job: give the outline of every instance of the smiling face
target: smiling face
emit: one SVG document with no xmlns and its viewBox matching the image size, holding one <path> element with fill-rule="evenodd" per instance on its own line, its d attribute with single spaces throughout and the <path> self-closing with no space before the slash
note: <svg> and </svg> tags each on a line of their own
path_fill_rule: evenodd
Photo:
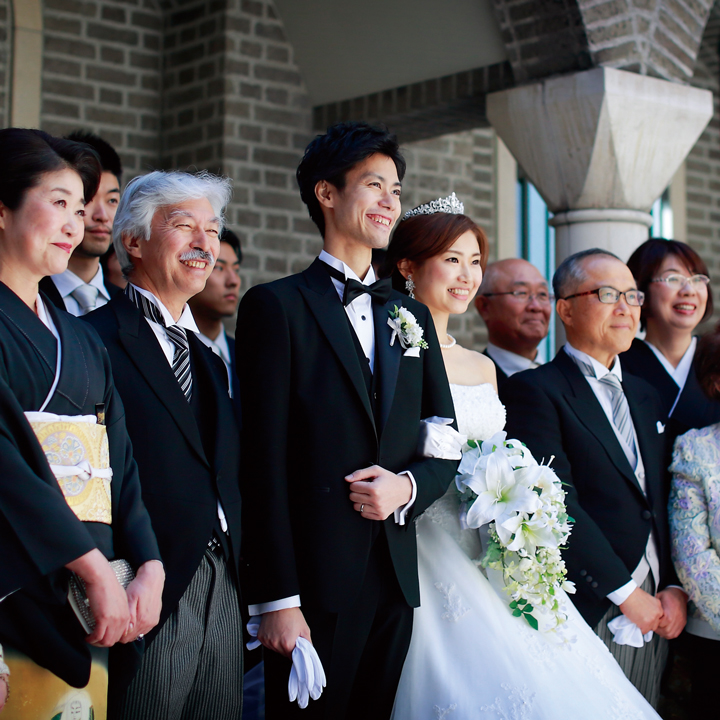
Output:
<svg viewBox="0 0 720 720">
<path fill-rule="evenodd" d="M 400 202 L 401 186 L 394 162 L 389 157 L 374 153 L 348 171 L 344 188 L 340 190 L 325 181 L 318 182 L 316 192 L 326 219 L 325 242 L 326 250 L 337 257 L 344 252 L 352 254 L 356 247 L 365 248 L 369 254 L 372 249 L 385 247 L 388 243 L 391 231 L 400 215 L 401 209 Z"/>
<path fill-rule="evenodd" d="M 123 237 L 123 242 L 133 263 L 133 269 L 130 275 L 131 282 L 155 294 L 164 304 L 177 321 L 187 300 L 202 290 L 218 256 L 220 243 L 218 236 L 219 220 L 206 197 L 186 201 L 180 204 L 157 208 L 151 223 L 151 235 L 149 240 Z"/>
<path fill-rule="evenodd" d="M 229 317 L 234 314 L 237 307 L 241 282 L 239 274 L 240 263 L 233 247 L 225 242 L 221 242 L 218 258 L 213 270 L 207 280 L 204 290 L 196 295 L 190 302 L 191 308 L 195 316 L 203 315 L 213 320 Z"/>
<path fill-rule="evenodd" d="M 474 297 L 482 281 L 481 256 L 477 236 L 471 231 L 466 231 L 444 252 L 429 259 L 419 266 L 407 268 L 415 285 L 414 296 L 434 313 L 463 314 Z"/>
<path fill-rule="evenodd" d="M 640 316 L 640 306 L 629 306 L 623 294 L 616 304 L 601 303 L 596 293 L 566 300 L 557 300 L 557 311 L 565 326 L 567 338 L 572 346 L 596 359 L 607 367 L 611 367 L 616 355 L 629 349 L 636 332 Z M 611 287 L 622 292 L 636 289 L 636 283 L 628 267 L 621 261 L 605 255 L 595 255 L 585 259 L 582 266 L 586 277 L 576 288 L 568 290 L 569 294 L 581 293 L 603 287 Z"/>
<path fill-rule="evenodd" d="M 72 252 L 82 239 L 84 206 L 82 181 L 74 170 L 66 169 L 42 175 L 38 184 L 27 191 L 20 206 L 12 212 L 0 203 L 0 259 L 1 277 L 7 285 L 6 278 L 14 278 L 15 282 L 36 284 L 44 276 L 57 274 L 65 271 Z"/>
<path fill-rule="evenodd" d="M 667 329 L 690 332 L 699 324 L 705 312 L 708 296 L 707 286 L 703 284 L 693 284 L 687 283 L 679 289 L 672 287 L 669 283 L 659 282 L 651 282 L 648 287 L 648 296 L 645 302 L 647 306 L 646 317 L 649 332 Z M 654 277 L 665 277 L 672 274 L 679 274 L 689 278 L 695 274 L 677 255 L 668 255 L 660 266 Z"/>
<path fill-rule="evenodd" d="M 100 257 L 107 251 L 112 240 L 112 228 L 120 197 L 120 188 L 117 178 L 111 172 L 103 171 L 98 189 L 92 200 L 85 206 L 84 235 L 82 242 L 75 251 L 75 255 L 82 257 Z"/>
</svg>

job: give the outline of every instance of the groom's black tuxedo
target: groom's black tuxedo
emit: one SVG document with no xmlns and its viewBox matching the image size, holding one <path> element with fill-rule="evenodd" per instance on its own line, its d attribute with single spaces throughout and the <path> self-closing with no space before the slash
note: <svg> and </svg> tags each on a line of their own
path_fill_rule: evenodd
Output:
<svg viewBox="0 0 720 720">
<path fill-rule="evenodd" d="M 623 371 L 623 386 L 636 432 L 645 470 L 647 492 L 645 496 L 601 406 L 581 371 L 565 351 L 561 349 L 553 361 L 538 368 L 515 374 L 501 387 L 500 396 L 507 409 L 507 435 L 525 443 L 537 459 L 555 457 L 551 465 L 565 485 L 568 513 L 575 521 L 567 548 L 563 552 L 569 577 L 578 587 L 572 600 L 590 626 L 595 627 L 610 606 L 607 595 L 626 584 L 643 556 L 651 528 L 657 540 L 661 575 L 658 591 L 675 579 L 671 564 L 667 517 L 668 488 L 662 462 L 665 456 L 665 435 L 657 423 L 665 420 L 656 390 L 641 379 Z"/>
<path fill-rule="evenodd" d="M 306 618 L 315 611 L 341 616 L 358 599 L 374 553 L 384 553 L 382 583 L 399 588 L 398 599 L 405 607 L 420 605 L 414 520 L 448 488 L 458 464 L 454 461 L 420 458 L 416 453 L 420 419 L 433 416 L 455 417 L 441 353 L 428 309 L 396 291 L 385 305 L 373 304 L 375 339 L 375 365 L 372 377 L 332 280 L 318 259 L 305 272 L 248 291 L 240 305 L 236 335 L 243 418 L 243 456 L 241 478 L 243 497 L 244 556 L 248 564 L 247 599 L 251 605 L 299 595 Z M 393 472 L 411 471 L 417 483 L 417 497 L 404 525 L 396 524 L 392 515 L 383 522 L 366 520 L 352 507 L 345 475 L 375 464 Z M 391 331 L 386 322 L 394 306 L 403 306 L 415 315 L 430 346 L 417 357 L 406 356 L 397 341 L 390 347 Z M 328 671 L 328 694 L 337 661 L 334 647 L 332 658 L 321 657 Z M 308 619 L 315 644 L 318 631 Z"/>
</svg>

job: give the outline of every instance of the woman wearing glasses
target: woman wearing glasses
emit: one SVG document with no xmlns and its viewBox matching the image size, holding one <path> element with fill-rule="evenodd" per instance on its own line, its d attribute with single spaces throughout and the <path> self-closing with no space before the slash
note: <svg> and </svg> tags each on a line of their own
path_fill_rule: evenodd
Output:
<svg viewBox="0 0 720 720">
<path fill-rule="evenodd" d="M 629 372 L 642 377 L 658 390 L 668 417 L 668 450 L 672 450 L 672 443 L 676 436 L 692 428 L 700 428 L 720 421 L 720 402 L 708 399 L 702 392 L 696 375 L 694 359 L 697 341 L 693 334 L 699 323 L 712 315 L 713 305 L 707 266 L 695 251 L 687 244 L 674 240 L 650 239 L 637 248 L 628 261 L 628 265 L 636 280 L 638 287 L 646 296 L 641 315 L 641 328 L 646 330 L 645 340 L 635 339 L 630 350 L 621 355 L 622 366 Z"/>
</svg>

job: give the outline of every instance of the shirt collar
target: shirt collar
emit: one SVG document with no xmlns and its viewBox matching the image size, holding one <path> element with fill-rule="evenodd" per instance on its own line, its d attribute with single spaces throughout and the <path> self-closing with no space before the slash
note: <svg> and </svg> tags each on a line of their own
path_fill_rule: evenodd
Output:
<svg viewBox="0 0 720 720">
<path fill-rule="evenodd" d="M 646 340 L 644 341 L 654 353 L 657 358 L 666 371 L 670 376 L 676 382 L 680 388 L 683 388 L 687 380 L 692 364 L 697 345 L 697 337 L 693 337 L 689 346 L 676 368 L 672 365 L 658 348 Z"/>
<path fill-rule="evenodd" d="M 612 367 L 609 369 L 600 363 L 593 357 L 575 348 L 567 341 L 564 346 L 564 349 L 567 354 L 587 363 L 590 364 L 594 371 L 596 379 L 600 380 L 607 374 L 611 372 L 616 375 L 619 381 L 622 382 L 622 371 L 619 356 L 616 356 Z"/>
<path fill-rule="evenodd" d="M 149 300 L 154 303 L 161 313 L 165 322 L 166 326 L 177 325 L 193 332 L 199 333 L 199 331 L 191 311 L 187 303 L 185 305 L 182 313 L 179 319 L 176 323 L 171 314 L 160 300 L 150 292 L 133 284 L 137 292 L 141 294 Z"/>
<path fill-rule="evenodd" d="M 365 285 L 370 285 L 375 282 L 376 278 L 372 264 L 369 268 L 364 279 L 361 280 L 355 272 L 347 265 L 342 261 L 336 258 L 324 250 L 322 250 L 319 255 L 319 259 L 337 270 L 345 274 L 346 279 L 353 279 Z"/>
<path fill-rule="evenodd" d="M 221 331 L 215 340 L 214 340 L 199 332 L 198 337 L 205 345 L 211 349 L 216 350 L 220 356 L 228 366 L 230 363 L 230 356 L 227 336 L 224 330 Z"/>
<path fill-rule="evenodd" d="M 525 357 L 502 348 L 488 342 L 486 350 L 488 355 L 495 361 L 508 376 L 521 371 L 537 367 L 542 364 L 538 359 L 536 354 L 536 360 L 531 360 Z"/>
<path fill-rule="evenodd" d="M 60 294 L 64 298 L 70 296 L 75 289 L 86 284 L 83 280 L 70 270 L 68 269 L 62 273 L 52 276 L 52 278 Z M 106 300 L 110 300 L 110 297 L 105 286 L 102 266 L 99 266 L 97 272 L 88 285 L 95 287 Z"/>
</svg>

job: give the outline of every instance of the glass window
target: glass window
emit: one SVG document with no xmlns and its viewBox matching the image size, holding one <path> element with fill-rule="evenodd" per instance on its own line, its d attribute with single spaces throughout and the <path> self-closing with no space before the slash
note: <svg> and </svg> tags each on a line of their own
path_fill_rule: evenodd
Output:
<svg viewBox="0 0 720 720">
<path fill-rule="evenodd" d="M 651 212 L 653 223 L 649 231 L 649 237 L 658 238 L 673 239 L 674 235 L 673 211 L 670 201 L 670 190 L 668 187 L 659 198 L 655 202 L 652 207 Z"/>
</svg>

